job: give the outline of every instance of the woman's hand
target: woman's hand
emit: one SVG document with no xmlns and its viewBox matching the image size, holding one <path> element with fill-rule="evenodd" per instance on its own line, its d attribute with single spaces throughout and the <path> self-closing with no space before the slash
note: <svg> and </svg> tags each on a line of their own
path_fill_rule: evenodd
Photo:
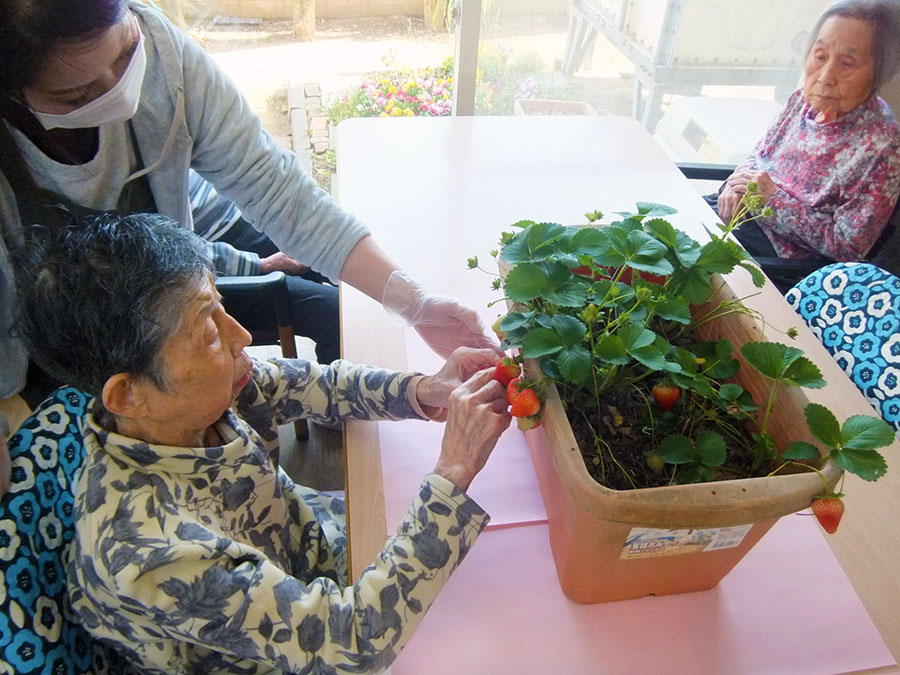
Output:
<svg viewBox="0 0 900 675">
<path fill-rule="evenodd" d="M 415 394 L 420 406 L 440 409 L 448 407 L 451 393 L 480 370 L 493 367 L 496 363 L 498 358 L 497 353 L 490 349 L 476 349 L 465 347 L 457 348 L 438 372 L 434 375 L 424 377 L 418 381 Z"/>
<path fill-rule="evenodd" d="M 493 349 L 498 357 L 503 354 L 495 337 L 487 334 L 476 312 L 455 299 L 430 293 L 403 271 L 397 270 L 392 273 L 385 288 L 382 304 L 388 310 L 395 313 L 415 329 L 431 349 L 446 359 L 459 346 Z"/>
<path fill-rule="evenodd" d="M 294 259 L 279 251 L 273 255 L 260 259 L 260 274 L 265 274 L 275 271 L 281 271 L 286 274 L 299 276 L 308 272 L 310 268 L 300 263 Z"/>
<path fill-rule="evenodd" d="M 753 181 L 757 186 L 757 194 L 761 196 L 765 204 L 778 188 L 767 171 L 740 171 L 732 174 L 726 181 L 725 187 L 720 192 L 717 205 L 718 213 L 723 222 L 728 223 L 734 215 L 742 198 L 746 193 L 748 184 Z"/>
<path fill-rule="evenodd" d="M 441 451 L 434 472 L 450 481 L 463 491 L 467 490 L 473 478 L 483 467 L 501 435 L 510 424 L 511 417 L 507 409 L 505 388 L 493 378 L 493 369 L 486 369 L 478 372 L 450 393 L 449 414 L 444 433 Z"/>
</svg>

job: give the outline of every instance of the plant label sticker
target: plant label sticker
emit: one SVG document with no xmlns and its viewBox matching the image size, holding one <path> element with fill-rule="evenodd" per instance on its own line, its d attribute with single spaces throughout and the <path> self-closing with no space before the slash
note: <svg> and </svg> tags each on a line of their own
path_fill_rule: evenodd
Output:
<svg viewBox="0 0 900 675">
<path fill-rule="evenodd" d="M 661 529 L 634 527 L 630 532 L 620 553 L 620 559 L 631 559 L 706 552 L 738 547 L 752 527 L 751 524 L 738 526 L 717 528 Z"/>
</svg>

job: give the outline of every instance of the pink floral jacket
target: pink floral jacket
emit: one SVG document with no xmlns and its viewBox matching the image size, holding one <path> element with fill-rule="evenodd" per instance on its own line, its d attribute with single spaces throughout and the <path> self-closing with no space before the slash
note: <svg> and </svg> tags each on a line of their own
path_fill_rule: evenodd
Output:
<svg viewBox="0 0 900 675">
<path fill-rule="evenodd" d="M 815 122 L 816 111 L 807 104 L 799 90 L 792 94 L 751 155 L 736 170 L 766 170 L 778 187 L 768 203 L 774 211 L 773 218 L 758 220 L 781 258 L 801 258 L 819 254 L 841 261 L 862 261 L 883 230 L 900 195 L 900 126 L 885 102 L 874 93 L 855 109 L 834 122 L 821 124 Z"/>
</svg>

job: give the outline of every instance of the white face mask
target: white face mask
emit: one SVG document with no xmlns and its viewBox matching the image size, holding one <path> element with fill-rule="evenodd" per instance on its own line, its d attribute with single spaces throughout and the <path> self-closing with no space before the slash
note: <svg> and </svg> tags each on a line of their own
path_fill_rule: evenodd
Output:
<svg viewBox="0 0 900 675">
<path fill-rule="evenodd" d="M 143 35 L 139 32 L 138 43 L 127 67 L 118 81 L 112 88 L 97 98 L 74 110 L 64 114 L 52 114 L 33 111 L 45 129 L 61 128 L 72 129 L 97 127 L 104 124 L 132 119 L 137 110 L 146 66 L 146 58 Z"/>
</svg>

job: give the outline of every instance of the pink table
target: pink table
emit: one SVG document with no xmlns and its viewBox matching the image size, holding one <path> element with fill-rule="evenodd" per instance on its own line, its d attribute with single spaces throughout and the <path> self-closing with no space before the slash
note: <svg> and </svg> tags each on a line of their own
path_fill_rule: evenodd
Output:
<svg viewBox="0 0 900 675">
<path fill-rule="evenodd" d="M 837 536 L 826 540 L 810 517 L 786 517 L 718 587 L 708 592 L 591 606 L 571 604 L 559 589 L 549 550 L 544 513 L 523 435 L 515 429 L 508 431 L 470 492 L 494 518 L 393 667 L 394 675 L 429 673 L 774 673 L 894 672 L 900 648 L 900 585 L 895 579 L 896 560 L 900 560 L 900 474 L 896 445 L 889 449 L 891 483 L 849 487 L 855 498 Z M 680 209 L 674 224 L 698 237 L 714 216 L 640 126 L 625 118 L 515 118 L 352 120 L 339 128 L 337 194 L 343 205 L 370 224 L 380 245 L 425 285 L 460 298 L 492 320 L 499 310 L 486 309 L 490 280 L 481 273 L 465 271 L 465 258 L 476 254 L 489 269 L 500 232 L 521 218 L 579 224 L 587 210 L 627 210 L 638 200 L 667 203 Z M 346 435 L 347 490 L 352 572 L 368 563 L 407 507 L 422 475 L 433 467 L 442 430 L 437 423 L 349 424 Z M 432 372 L 440 362 L 413 333 L 389 322 L 379 306 L 346 286 L 342 289 L 344 355 L 353 360 Z M 842 376 L 809 332 L 801 329 L 800 346 L 815 357 L 829 382 Z M 844 379 L 837 404 L 865 413 L 867 404 Z M 758 300 L 764 309 L 782 310 L 786 305 L 779 295 L 764 292 Z M 841 628 L 823 634 L 822 621 Z"/>
</svg>

